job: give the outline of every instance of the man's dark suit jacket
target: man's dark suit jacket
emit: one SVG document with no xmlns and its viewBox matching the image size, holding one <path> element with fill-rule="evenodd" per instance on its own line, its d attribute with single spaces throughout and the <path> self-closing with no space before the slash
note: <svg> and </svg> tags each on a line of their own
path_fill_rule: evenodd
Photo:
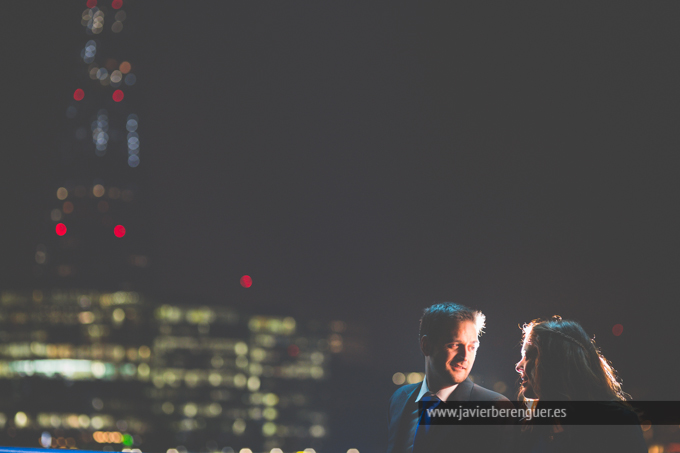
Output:
<svg viewBox="0 0 680 453">
<path fill-rule="evenodd" d="M 502 445 L 508 441 L 507 429 L 502 426 L 441 426 L 436 428 L 443 428 L 441 436 L 438 436 L 438 447 L 431 451 L 431 453 L 445 452 L 488 452 L 505 451 L 509 445 Z M 410 434 L 411 415 L 417 406 L 415 400 L 423 383 L 401 386 L 393 395 L 390 400 L 388 419 L 388 444 L 387 453 L 406 453 L 402 450 L 407 443 L 406 437 Z M 508 401 L 507 397 L 474 384 L 469 378 L 459 384 L 447 401 Z"/>
</svg>

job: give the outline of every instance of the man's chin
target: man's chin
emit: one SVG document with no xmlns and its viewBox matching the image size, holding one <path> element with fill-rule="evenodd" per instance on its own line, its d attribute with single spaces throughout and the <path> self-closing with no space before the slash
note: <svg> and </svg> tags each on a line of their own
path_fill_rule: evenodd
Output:
<svg viewBox="0 0 680 453">
<path fill-rule="evenodd" d="M 451 381 L 451 385 L 456 385 L 461 383 L 465 381 L 468 377 L 469 373 L 465 370 L 465 372 L 454 372 L 450 374 Z"/>
</svg>

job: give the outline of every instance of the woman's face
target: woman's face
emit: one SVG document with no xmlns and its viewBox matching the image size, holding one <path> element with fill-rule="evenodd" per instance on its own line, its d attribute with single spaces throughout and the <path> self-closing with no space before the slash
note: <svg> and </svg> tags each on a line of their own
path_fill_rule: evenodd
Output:
<svg viewBox="0 0 680 453">
<path fill-rule="evenodd" d="M 520 375 L 521 380 L 520 385 L 520 394 L 529 399 L 538 399 L 539 397 L 536 391 L 536 362 L 538 354 L 538 349 L 527 339 L 524 343 L 522 349 L 522 358 L 516 365 L 516 370 Z"/>
</svg>

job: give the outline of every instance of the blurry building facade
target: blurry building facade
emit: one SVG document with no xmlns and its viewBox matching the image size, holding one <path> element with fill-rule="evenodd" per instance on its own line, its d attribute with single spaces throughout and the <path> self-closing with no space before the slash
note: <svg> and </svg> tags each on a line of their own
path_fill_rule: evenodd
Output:
<svg viewBox="0 0 680 453">
<path fill-rule="evenodd" d="M 152 451 L 238 451 L 246 447 L 255 452 L 281 449 L 323 448 L 329 430 L 323 395 L 331 355 L 342 350 L 342 340 L 335 322 L 327 325 L 311 322 L 301 326 L 294 318 L 239 314 L 225 307 L 153 304 L 135 292 L 105 293 L 55 290 L 48 294 L 38 290 L 31 293 L 3 292 L 0 296 L 0 385 L 10 397 L 0 402 L 0 424 L 4 445 L 20 446 L 71 447 L 90 450 L 136 448 Z"/>
</svg>

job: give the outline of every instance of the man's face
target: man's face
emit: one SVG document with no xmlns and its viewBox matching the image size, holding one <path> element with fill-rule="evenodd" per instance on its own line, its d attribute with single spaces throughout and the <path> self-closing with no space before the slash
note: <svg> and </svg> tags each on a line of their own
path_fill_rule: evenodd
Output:
<svg viewBox="0 0 680 453">
<path fill-rule="evenodd" d="M 538 349 L 528 341 L 525 341 L 522 348 L 522 359 L 516 365 L 516 370 L 520 375 L 520 392 L 525 398 L 534 399 L 539 398 L 535 389 L 536 365 L 536 361 L 538 354 Z"/>
<path fill-rule="evenodd" d="M 426 357 L 426 371 L 428 379 L 428 386 L 432 386 L 442 388 L 463 382 L 468 376 L 474 363 L 479 344 L 478 339 L 478 334 L 475 324 L 469 320 L 460 322 L 452 321 L 448 329 L 441 332 L 437 335 L 431 336 L 424 336 L 421 340 L 421 348 Z"/>
</svg>

